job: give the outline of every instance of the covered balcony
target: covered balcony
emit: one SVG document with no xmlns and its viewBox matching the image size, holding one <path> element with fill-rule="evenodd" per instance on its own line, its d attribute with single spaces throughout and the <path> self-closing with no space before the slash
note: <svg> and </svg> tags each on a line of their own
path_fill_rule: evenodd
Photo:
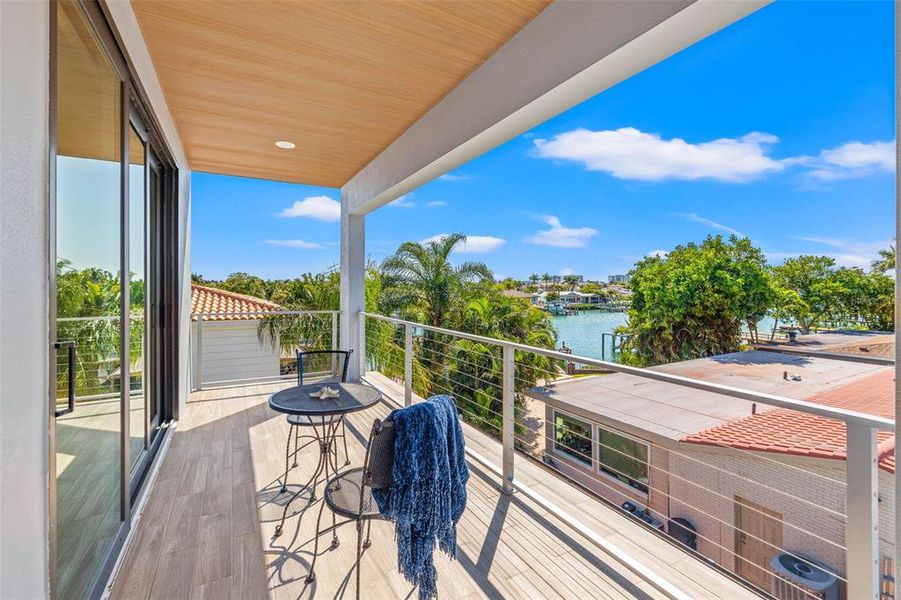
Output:
<svg viewBox="0 0 901 600">
<path fill-rule="evenodd" d="M 281 536 L 274 532 L 290 494 L 282 491 L 289 424 L 266 404 L 272 394 L 296 384 L 291 360 L 296 350 L 353 350 L 346 379 L 379 389 L 381 402 L 347 419 L 348 464 L 361 465 L 372 420 L 438 393 L 454 397 L 464 429 L 470 477 L 456 560 L 437 557 L 439 598 L 454 598 L 835 598 L 885 600 L 896 597 L 894 407 L 855 402 L 871 391 L 894 390 L 894 360 L 761 350 L 644 369 L 366 312 L 366 215 L 767 5 L 764 0 L 416 2 L 59 1 L 49 13 L 45 3 L 2 3 L 4 50 L 16 50 L 16 79 L 3 90 L 37 90 L 33 106 L 16 114 L 16 135 L 2 140 L 3 152 L 35 167 L 15 193 L 20 228 L 0 241 L 0 255 L 17 256 L 16 284 L 25 298 L 1 349 L 35 368 L 4 369 L 5 385 L 30 402 L 27 416 L 2 424 L 4 446 L 17 458 L 4 464 L 4 502 L 3 587 L 14 597 L 67 596 L 61 582 L 74 578 L 73 598 L 103 589 L 111 598 L 409 598 L 417 592 L 398 572 L 393 525 L 377 521 L 361 563 L 363 586 L 354 588 L 353 526 L 338 529 L 338 548 L 319 544 L 315 581 L 308 583 L 321 500 L 293 502 Z M 160 242 L 148 234 L 140 261 L 159 272 L 159 303 L 143 306 L 159 345 L 147 344 L 160 377 L 156 447 L 142 446 L 141 476 L 129 472 L 129 426 L 138 431 L 148 419 L 128 425 L 129 368 L 104 374 L 117 384 L 107 438 L 115 499 L 104 498 L 109 532 L 93 524 L 93 538 L 58 544 L 57 522 L 82 512 L 75 501 L 57 515 L 55 444 L 57 398 L 49 388 L 47 334 L 58 324 L 53 311 L 55 259 L 43 242 L 56 234 L 45 200 L 56 193 L 46 154 L 57 136 L 86 143 L 68 153 L 93 160 L 102 154 L 116 168 L 109 196 L 121 211 L 110 271 L 126 284 L 129 271 L 129 117 L 141 122 L 140 146 L 157 150 L 166 175 L 158 180 Z M 311 312 L 191 307 L 191 170 L 340 188 L 340 205 L 326 208 L 340 226 L 340 310 Z M 82 102 L 57 105 L 46 84 L 58 72 L 71 75 L 70 97 L 107 108 L 108 122 L 78 113 Z M 262 326 L 275 317 L 316 331 L 288 348 Z M 120 291 L 117 355 L 128 356 L 133 317 L 127 291 Z M 315 469 L 316 445 L 304 448 L 286 479 L 289 493 Z M 59 4 L 83 30 L 47 34 Z M 93 44 L 85 64 L 44 63 L 48 52 L 77 55 Z M 217 338 L 217 323 L 235 316 L 248 325 Z M 87 99 L 77 85 L 98 77 L 101 92 Z M 96 493 L 88 479 L 80 479 L 74 493 Z M 112 70 L 106 61 L 109 46 L 122 50 Z M 91 143 L 102 129 L 104 148 Z"/>
<path fill-rule="evenodd" d="M 890 386 L 890 363 L 883 360 L 844 361 L 831 358 L 800 360 L 792 354 L 750 351 L 722 361 L 690 361 L 696 377 L 684 377 L 674 368 L 643 370 L 363 312 L 365 348 L 357 362 L 363 381 L 382 392 L 382 402 L 349 418 L 349 464 L 361 465 L 371 421 L 422 399 L 417 389 L 453 395 L 463 420 L 470 477 L 467 510 L 458 526 L 459 548 L 456 560 L 438 559 L 439 597 L 538 598 L 743 598 L 771 594 L 778 598 L 817 598 L 818 590 L 760 563 L 743 549 L 746 539 L 769 554 L 810 565 L 843 593 L 854 583 L 855 537 L 863 515 L 879 535 L 877 573 L 880 598 L 891 597 L 892 513 L 887 505 L 868 514 L 853 486 L 863 485 L 889 499 L 886 445 L 894 421 L 833 404 L 792 399 L 767 393 L 755 379 L 773 387 L 784 367 L 803 369 L 805 385 L 818 392 L 827 376 L 869 384 L 874 378 Z M 314 554 L 316 521 L 322 500 L 292 503 L 283 534 L 274 533 L 285 504 L 316 466 L 316 446 L 305 447 L 290 473 L 287 493 L 281 491 L 288 426 L 266 403 L 273 393 L 297 385 L 291 359 L 274 357 L 268 370 L 236 335 L 218 337 L 223 321 L 250 325 L 264 352 L 272 347 L 255 332 L 273 330 L 266 323 L 285 322 L 303 330 L 301 346 L 306 350 L 338 348 L 337 312 L 197 312 L 192 333 L 192 391 L 184 414 L 171 437 L 112 588 L 112 597 L 354 597 L 354 526 L 339 528 L 340 546 L 329 548 L 330 533 L 320 534 L 315 582 L 306 581 Z M 762 428 L 772 419 L 827 431 L 850 430 L 829 460 L 812 458 L 829 447 L 823 440 L 812 442 L 810 458 L 799 462 L 784 454 L 769 454 L 760 436 L 750 433 L 742 445 L 729 444 L 721 432 L 748 422 Z M 416 592 L 397 571 L 393 525 L 376 521 L 372 545 L 362 556 L 362 598 L 406 597 Z M 754 369 L 741 383 L 757 391 L 722 385 L 722 377 L 736 378 L 730 362 Z M 567 365 L 575 362 L 607 372 L 585 378 L 566 376 Z M 434 363 L 436 352 L 448 355 L 446 378 L 422 372 Z M 872 483 L 863 481 L 853 461 L 868 461 L 876 471 Z M 335 375 L 336 366 L 323 362 L 306 374 L 313 378 Z M 742 516 L 742 510 L 780 532 L 776 538 Z M 642 460 L 629 453 L 625 438 L 648 448 Z"/>
<path fill-rule="evenodd" d="M 317 323 L 325 332 L 303 346 L 354 350 L 347 377 L 380 389 L 383 402 L 350 418 L 350 462 L 360 464 L 371 420 L 436 392 L 454 395 L 465 427 L 470 468 L 469 505 L 459 528 L 461 550 L 456 561 L 440 560 L 440 590 L 442 597 L 608 597 L 741 598 L 763 593 L 785 598 L 814 598 L 819 590 L 769 564 L 778 554 L 832 583 L 830 589 L 853 598 L 878 597 L 892 587 L 893 515 L 876 501 L 885 472 L 879 459 L 895 423 L 884 416 L 780 394 L 777 387 L 720 374 L 713 362 L 684 370 L 639 370 L 364 312 L 365 216 L 431 180 L 751 12 L 763 3 L 688 2 L 360 4 L 352 14 L 341 4 L 280 5 L 277 11 L 249 11 L 244 5 L 225 5 L 212 17 L 207 5 L 134 2 L 134 13 L 193 170 L 341 187 L 341 310 L 336 313 L 281 316 Z M 287 424 L 265 404 L 272 393 L 294 383 L 281 355 L 267 375 L 253 372 L 264 358 L 214 338 L 216 315 L 197 310 L 190 323 L 189 357 L 191 389 L 111 592 L 117 596 L 334 597 L 354 593 L 352 543 L 321 552 L 316 582 L 305 583 L 314 548 L 315 504 L 293 504 L 285 534 L 273 535 L 287 495 L 279 492 Z M 723 442 L 709 431 L 775 410 L 827 422 L 838 432 L 833 453 L 841 463 L 799 465 L 762 444 L 741 447 Z M 396 571 L 392 526 L 380 523 L 362 564 L 365 597 L 404 597 L 414 592 Z M 779 355 L 751 364 L 763 380 L 786 367 Z M 565 377 L 574 363 L 612 374 L 579 381 Z M 313 468 L 314 459 L 304 454 L 288 481 Z M 870 376 L 881 367 L 851 365 L 849 378 Z M 801 517 L 790 506 L 802 506 L 813 516 Z M 811 497 L 804 489 L 823 489 L 823 498 Z M 817 363 L 809 372 L 829 372 Z"/>
</svg>

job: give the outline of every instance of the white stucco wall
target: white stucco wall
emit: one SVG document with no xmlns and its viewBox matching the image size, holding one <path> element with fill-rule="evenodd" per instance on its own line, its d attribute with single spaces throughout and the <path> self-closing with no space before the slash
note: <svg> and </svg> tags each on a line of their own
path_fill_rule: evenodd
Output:
<svg viewBox="0 0 901 600">
<path fill-rule="evenodd" d="M 48 399 L 49 362 L 47 184 L 48 180 L 49 2 L 0 2 L 0 185 L 0 598 L 45 598 L 48 593 Z"/>
</svg>

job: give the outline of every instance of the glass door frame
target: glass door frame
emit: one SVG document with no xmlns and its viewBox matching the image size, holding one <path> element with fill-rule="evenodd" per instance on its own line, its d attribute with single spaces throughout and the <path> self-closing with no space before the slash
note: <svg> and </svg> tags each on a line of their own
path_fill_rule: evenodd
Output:
<svg viewBox="0 0 901 600">
<path fill-rule="evenodd" d="M 119 527 L 89 590 L 90 598 L 101 595 L 131 528 L 132 508 L 143 493 L 143 484 L 165 436 L 165 428 L 169 421 L 177 417 L 178 379 L 179 302 L 178 251 L 179 225 L 178 171 L 170 151 L 160 135 L 157 121 L 146 107 L 150 106 L 105 7 L 96 0 L 72 0 L 79 8 L 119 80 L 120 242 L 119 272 L 120 294 L 120 400 Z M 129 339 L 130 328 L 129 183 L 129 136 L 133 119 L 137 119 L 145 141 L 148 160 L 152 154 L 160 176 L 159 206 L 147 210 L 148 218 L 156 218 L 155 233 L 160 241 L 150 246 L 159 256 L 153 257 L 157 264 L 159 304 L 155 313 L 159 324 L 155 367 L 157 380 L 161 383 L 156 390 L 160 429 L 132 473 L 130 458 L 129 403 L 130 390 Z M 56 375 L 57 309 L 56 295 L 57 225 L 57 173 L 58 79 L 57 0 L 49 0 L 50 51 L 49 56 L 48 227 L 49 291 L 48 307 L 50 324 L 48 335 L 50 354 L 48 369 L 49 384 L 48 463 L 49 573 L 51 598 L 58 598 L 57 563 L 58 555 L 56 433 L 57 385 Z M 144 178 L 149 184 L 149 169 Z"/>
<path fill-rule="evenodd" d="M 150 382 L 149 388 L 144 384 L 144 406 L 143 431 L 144 447 L 142 455 L 130 470 L 130 488 L 133 504 L 163 437 L 163 429 L 167 421 L 162 401 L 164 396 L 161 376 L 162 350 L 165 346 L 161 334 L 160 307 L 164 274 L 160 268 L 163 248 L 161 237 L 163 230 L 161 219 L 164 196 L 163 184 L 165 171 L 157 153 L 157 145 L 151 137 L 151 129 L 145 125 L 145 121 L 137 107 L 140 101 L 133 97 L 127 125 L 144 144 L 144 200 L 142 204 L 144 212 L 144 318 L 143 379 Z M 154 195 L 151 180 L 157 178 L 156 191 Z M 152 418 L 150 408 L 156 405 L 156 414 Z"/>
</svg>

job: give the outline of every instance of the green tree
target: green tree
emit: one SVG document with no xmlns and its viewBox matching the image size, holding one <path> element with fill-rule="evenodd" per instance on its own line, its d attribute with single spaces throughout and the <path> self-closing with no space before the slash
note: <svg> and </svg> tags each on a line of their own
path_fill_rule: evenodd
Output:
<svg viewBox="0 0 901 600">
<path fill-rule="evenodd" d="M 859 268 L 840 268 L 834 274 L 834 278 L 839 287 L 837 305 L 830 315 L 831 319 L 838 321 L 864 322 L 869 329 L 888 331 L 894 330 L 894 280 L 883 273 L 875 272 L 868 274 Z"/>
<path fill-rule="evenodd" d="M 263 299 L 268 299 L 266 282 L 262 278 L 243 272 L 237 272 L 229 275 L 224 281 L 219 283 L 214 286 L 220 289 Z"/>
<path fill-rule="evenodd" d="M 782 287 L 773 280 L 773 288 L 774 294 L 770 313 L 774 320 L 773 326 L 770 332 L 769 340 L 773 342 L 780 322 L 786 322 L 794 315 L 807 310 L 806 305 L 796 291 Z"/>
<path fill-rule="evenodd" d="M 772 271 L 777 285 L 783 289 L 795 291 L 800 301 L 793 302 L 788 314 L 797 324 L 802 334 L 808 334 L 817 323 L 827 316 L 835 314 L 840 308 L 843 300 L 847 301 L 848 292 L 836 275 L 834 259 L 824 256 L 803 255 L 785 260 L 783 264 L 773 267 Z"/>
<path fill-rule="evenodd" d="M 517 290 L 520 286 L 520 282 L 510 277 L 508 277 L 497 283 L 499 289 L 504 290 Z"/>
<path fill-rule="evenodd" d="M 465 262 L 457 266 L 451 264 L 449 258 L 455 246 L 465 241 L 466 236 L 459 234 L 451 234 L 437 241 L 431 241 L 424 244 L 417 242 L 407 242 L 400 245 L 395 254 L 385 259 L 381 265 L 383 281 L 384 304 L 409 318 L 437 327 L 445 327 L 452 312 L 460 307 L 476 284 L 493 281 L 493 275 L 486 265 L 480 262 Z"/>
<path fill-rule="evenodd" d="M 701 243 L 678 246 L 666 256 L 652 256 L 640 261 L 630 275 L 630 286 L 633 291 L 629 312 L 629 323 L 620 331 L 628 335 L 621 359 L 643 365 L 663 363 L 714 355 L 739 350 L 741 325 L 748 324 L 755 331 L 757 322 L 766 314 L 774 294 L 762 252 L 748 240 L 731 236 L 727 242 L 720 236 L 710 236 Z"/>
<path fill-rule="evenodd" d="M 896 266 L 896 252 L 895 243 L 891 243 L 888 249 L 883 249 L 878 252 L 879 258 L 872 262 L 871 266 L 874 271 L 878 273 L 886 273 L 884 272 L 895 270 Z"/>
<path fill-rule="evenodd" d="M 579 282 L 579 278 L 574 275 L 564 275 L 563 278 L 563 283 L 567 285 L 570 290 L 574 290 L 578 286 Z"/>
<path fill-rule="evenodd" d="M 598 283 L 594 282 L 587 282 L 580 285 L 580 290 L 584 293 L 594 294 L 599 296 L 603 298 L 609 298 L 610 294 L 606 287 Z"/>
</svg>

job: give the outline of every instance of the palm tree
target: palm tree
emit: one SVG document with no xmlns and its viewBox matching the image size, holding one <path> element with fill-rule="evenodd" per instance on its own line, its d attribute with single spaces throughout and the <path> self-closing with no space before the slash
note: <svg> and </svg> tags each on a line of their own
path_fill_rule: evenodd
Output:
<svg viewBox="0 0 901 600">
<path fill-rule="evenodd" d="M 537 284 L 537 282 L 541 280 L 541 276 L 536 273 L 534 273 L 529 276 L 529 281 L 533 284 Z"/>
<path fill-rule="evenodd" d="M 578 276 L 572 275 L 565 275 L 562 280 L 569 286 L 570 290 L 574 290 L 578 284 L 579 280 Z"/>
<path fill-rule="evenodd" d="M 400 245 L 395 253 L 383 261 L 381 267 L 384 279 L 383 286 L 386 305 L 426 324 L 438 327 L 445 326 L 452 311 L 459 306 L 469 285 L 493 281 L 492 273 L 483 262 L 466 262 L 454 267 L 449 261 L 449 257 L 455 246 L 465 241 L 467 236 L 460 234 L 450 234 L 438 240 L 425 243 L 407 242 Z"/>
<path fill-rule="evenodd" d="M 872 270 L 879 273 L 883 273 L 896 269 L 896 253 L 895 244 L 891 243 L 889 248 L 878 251 L 879 258 L 871 263 Z"/>
</svg>

